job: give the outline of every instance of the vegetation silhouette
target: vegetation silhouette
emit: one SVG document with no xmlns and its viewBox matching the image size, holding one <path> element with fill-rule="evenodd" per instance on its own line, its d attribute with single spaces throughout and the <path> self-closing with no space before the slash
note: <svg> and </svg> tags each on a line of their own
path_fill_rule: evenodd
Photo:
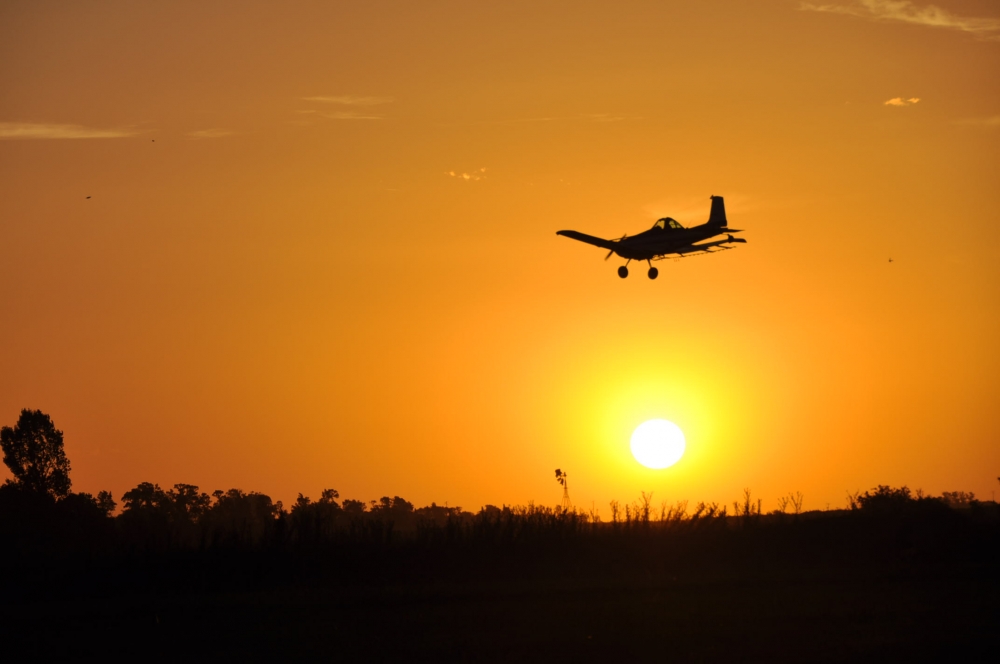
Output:
<svg viewBox="0 0 1000 664">
<path fill-rule="evenodd" d="M 3 463 L 7 465 L 14 477 L 13 482 L 17 487 L 41 496 L 45 495 L 54 499 L 68 496 L 71 484 L 69 477 L 70 465 L 63 448 L 63 433 L 55 428 L 51 418 L 39 410 L 23 409 L 15 426 L 0 428 L 0 445 L 3 451 Z"/>
<path fill-rule="evenodd" d="M 364 502 L 325 488 L 315 501 L 300 493 L 290 508 L 264 494 L 233 489 L 208 493 L 191 484 L 140 483 L 122 495 L 120 513 L 110 494 L 72 493 L 61 434 L 43 412 L 24 410 L 15 428 L 3 428 L 4 458 L 14 477 L 0 488 L 0 569 L 7 570 L 0 613 L 13 652 L 25 647 L 38 659 L 114 655 L 183 654 L 189 638 L 205 640 L 205 656 L 334 656 L 356 660 L 386 660 L 430 655 L 445 659 L 536 660 L 551 657 L 617 661 L 668 657 L 684 661 L 860 659 L 985 659 L 998 645 L 994 599 L 1000 592 L 1000 508 L 961 490 L 931 497 L 905 487 L 881 486 L 849 495 L 845 509 L 804 512 L 801 492 L 788 493 L 770 513 L 748 488 L 733 505 L 660 501 L 647 491 L 631 502 L 612 501 L 607 522 L 598 512 L 539 505 L 484 507 L 476 512 L 434 504 L 420 508 L 399 496 Z M 565 472 L 555 475 L 565 489 Z"/>
</svg>

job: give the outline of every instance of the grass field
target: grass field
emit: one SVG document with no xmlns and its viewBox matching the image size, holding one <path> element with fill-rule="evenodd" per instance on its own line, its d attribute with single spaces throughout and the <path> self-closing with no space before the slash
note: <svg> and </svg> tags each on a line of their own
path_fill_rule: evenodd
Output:
<svg viewBox="0 0 1000 664">
<path fill-rule="evenodd" d="M 15 599 L 2 607 L 5 650 L 36 660 L 141 659 L 319 659 L 329 661 L 685 661 L 699 662 L 904 661 L 993 661 L 1000 645 L 1000 567 L 997 563 L 998 528 L 992 512 L 980 519 L 938 510 L 927 514 L 816 513 L 801 519 L 717 520 L 708 529 L 658 528 L 655 522 L 628 528 L 607 524 L 556 537 L 541 530 L 512 541 L 481 541 L 471 537 L 401 537 L 378 544 L 343 541 L 307 548 L 239 548 L 149 552 L 35 562 L 12 585 Z"/>
</svg>

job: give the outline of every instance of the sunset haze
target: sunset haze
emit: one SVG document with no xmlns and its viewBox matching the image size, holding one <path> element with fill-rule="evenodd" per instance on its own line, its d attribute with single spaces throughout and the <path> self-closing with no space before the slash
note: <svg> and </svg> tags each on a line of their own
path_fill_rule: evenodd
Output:
<svg viewBox="0 0 1000 664">
<path fill-rule="evenodd" d="M 574 505 L 606 516 L 610 499 L 733 501 L 748 486 L 770 511 L 778 497 L 801 490 L 807 510 L 844 506 L 847 493 L 883 484 L 992 497 L 1000 468 L 1000 9 L 993 1 L 852 2 L 714 1 L 702 2 L 172 2 L 4 2 L 0 12 L 0 425 L 14 425 L 21 408 L 42 409 L 64 433 L 75 491 L 122 493 L 142 481 L 261 491 L 286 502 L 330 488 L 363 501 L 396 494 L 419 505 L 560 504 L 553 469 L 565 469 Z M 689 227 L 707 221 L 711 195 L 724 196 L 729 223 L 748 241 L 730 252 L 660 263 L 654 282 L 637 263 L 624 281 L 614 271 L 624 260 L 554 233 L 567 228 L 608 239 L 641 232 L 666 215 Z M 628 449 L 634 427 L 656 417 L 676 423 L 687 438 L 684 458 L 662 471 L 639 466 Z"/>
</svg>

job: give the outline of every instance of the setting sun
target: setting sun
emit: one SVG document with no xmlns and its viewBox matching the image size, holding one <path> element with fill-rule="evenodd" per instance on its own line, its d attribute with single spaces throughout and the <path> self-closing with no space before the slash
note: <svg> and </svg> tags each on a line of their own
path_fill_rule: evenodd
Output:
<svg viewBox="0 0 1000 664">
<path fill-rule="evenodd" d="M 683 456 L 686 444 L 684 434 L 678 426 L 666 420 L 656 419 L 644 422 L 636 428 L 631 437 L 631 451 L 636 460 L 642 465 L 652 469 L 662 469 L 672 466 Z"/>
</svg>

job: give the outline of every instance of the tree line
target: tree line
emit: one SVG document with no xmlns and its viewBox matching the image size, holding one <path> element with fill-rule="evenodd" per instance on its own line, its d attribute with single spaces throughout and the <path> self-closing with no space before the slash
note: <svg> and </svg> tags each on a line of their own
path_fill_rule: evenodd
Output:
<svg viewBox="0 0 1000 664">
<path fill-rule="evenodd" d="M 91 530 L 105 534 L 111 529 L 126 540 L 155 548 L 200 547 L 223 544 L 257 544 L 283 536 L 306 542 L 314 542 L 361 530 L 386 536 L 393 530 L 411 530 L 420 525 L 440 525 L 451 519 L 472 516 L 458 507 L 432 505 L 418 508 L 400 496 L 384 497 L 376 501 L 342 500 L 335 489 L 324 489 L 317 501 L 300 494 L 289 509 L 266 494 L 234 488 L 205 493 L 196 485 L 179 483 L 166 490 L 156 483 L 143 482 L 121 495 L 121 512 L 115 515 L 118 504 L 108 490 L 94 494 L 71 491 L 70 462 L 64 451 L 63 432 L 56 428 L 50 416 L 39 410 L 23 409 L 15 426 L 0 429 L 3 460 L 13 477 L 0 486 L 0 530 L 43 535 L 47 526 L 72 524 L 71 531 Z"/>
<path fill-rule="evenodd" d="M 419 507 L 397 495 L 367 502 L 341 498 L 336 489 L 324 489 L 316 501 L 300 494 L 290 508 L 264 494 L 235 488 L 207 493 L 195 485 L 180 483 L 166 489 L 145 481 L 121 495 L 121 510 L 109 491 L 93 494 L 71 491 L 70 463 L 64 451 L 63 432 L 56 428 L 50 416 L 38 410 L 23 409 L 15 426 L 0 429 L 3 460 L 13 476 L 0 487 L 0 537 L 22 554 L 53 546 L 169 551 L 225 547 L 306 546 L 348 542 L 386 544 L 401 538 L 426 542 L 473 540 L 492 543 L 531 539 L 548 541 L 596 533 L 607 534 L 666 532 L 679 533 L 738 528 L 797 519 L 802 511 L 803 497 L 799 492 L 779 500 L 779 509 L 765 515 L 747 488 L 742 501 L 733 502 L 732 511 L 716 503 L 699 503 L 689 511 L 687 501 L 653 507 L 650 493 L 629 504 L 612 501 L 608 522 L 597 513 L 541 506 L 486 506 L 474 514 L 455 507 L 432 505 Z M 971 493 L 949 492 L 936 499 L 903 487 L 879 486 L 868 491 L 848 495 L 848 511 L 871 515 L 914 513 L 929 514 L 955 508 L 984 509 Z"/>
</svg>

